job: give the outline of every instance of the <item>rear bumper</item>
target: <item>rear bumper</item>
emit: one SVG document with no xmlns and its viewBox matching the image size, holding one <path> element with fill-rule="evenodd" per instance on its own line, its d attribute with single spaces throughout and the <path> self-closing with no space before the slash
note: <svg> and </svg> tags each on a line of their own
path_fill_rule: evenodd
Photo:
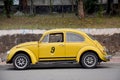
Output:
<svg viewBox="0 0 120 80">
<path fill-rule="evenodd" d="M 112 59 L 112 55 L 109 55 L 105 56 L 105 58 L 107 61 L 111 61 L 109 60 Z"/>
</svg>

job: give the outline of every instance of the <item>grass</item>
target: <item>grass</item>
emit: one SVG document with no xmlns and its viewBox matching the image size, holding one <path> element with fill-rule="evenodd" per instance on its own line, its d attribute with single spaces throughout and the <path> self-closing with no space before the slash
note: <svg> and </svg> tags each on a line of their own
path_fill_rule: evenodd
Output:
<svg viewBox="0 0 120 80">
<path fill-rule="evenodd" d="M 54 14 L 56 15 L 44 15 L 28 16 L 13 16 L 9 19 L 8 19 L 4 16 L 0 16 L 0 28 L 1 30 L 6 29 L 45 29 L 60 28 L 120 28 L 120 17 L 87 17 L 84 19 L 83 20 L 79 19 L 78 18 L 78 17 L 73 14 L 65 14 L 63 18 L 61 14 L 57 15 L 59 14 Z"/>
</svg>

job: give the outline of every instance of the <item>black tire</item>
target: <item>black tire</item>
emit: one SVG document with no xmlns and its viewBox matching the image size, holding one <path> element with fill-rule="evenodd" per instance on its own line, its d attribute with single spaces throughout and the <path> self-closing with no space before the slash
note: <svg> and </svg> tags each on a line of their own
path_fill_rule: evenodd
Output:
<svg viewBox="0 0 120 80">
<path fill-rule="evenodd" d="M 88 52 L 84 54 L 83 55 L 81 58 L 81 59 L 80 63 L 82 67 L 87 68 L 95 68 L 98 63 L 98 58 L 96 54 L 91 52 Z"/>
<path fill-rule="evenodd" d="M 15 56 L 13 59 L 13 66 L 16 68 L 14 69 L 22 70 L 27 69 L 30 65 L 30 60 L 28 56 L 25 54 L 21 53 L 16 55 Z"/>
</svg>

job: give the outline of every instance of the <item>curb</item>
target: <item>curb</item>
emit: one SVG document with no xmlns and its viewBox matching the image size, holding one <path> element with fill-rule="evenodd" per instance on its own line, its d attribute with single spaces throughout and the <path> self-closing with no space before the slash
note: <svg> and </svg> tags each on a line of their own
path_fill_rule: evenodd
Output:
<svg viewBox="0 0 120 80">
<path fill-rule="evenodd" d="M 112 59 L 107 63 L 120 63 L 120 56 L 118 57 L 119 56 L 116 56 L 112 57 Z"/>
<path fill-rule="evenodd" d="M 6 62 L 0 62 L 0 65 L 7 65 Z"/>
</svg>

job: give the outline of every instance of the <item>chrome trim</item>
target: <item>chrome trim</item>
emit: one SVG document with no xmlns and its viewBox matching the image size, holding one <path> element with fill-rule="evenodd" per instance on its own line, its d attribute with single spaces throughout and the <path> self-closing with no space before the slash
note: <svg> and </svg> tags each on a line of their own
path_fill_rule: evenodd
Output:
<svg viewBox="0 0 120 80">
<path fill-rule="evenodd" d="M 104 57 L 107 59 L 108 60 L 112 59 L 112 55 L 108 55 Z"/>
</svg>

